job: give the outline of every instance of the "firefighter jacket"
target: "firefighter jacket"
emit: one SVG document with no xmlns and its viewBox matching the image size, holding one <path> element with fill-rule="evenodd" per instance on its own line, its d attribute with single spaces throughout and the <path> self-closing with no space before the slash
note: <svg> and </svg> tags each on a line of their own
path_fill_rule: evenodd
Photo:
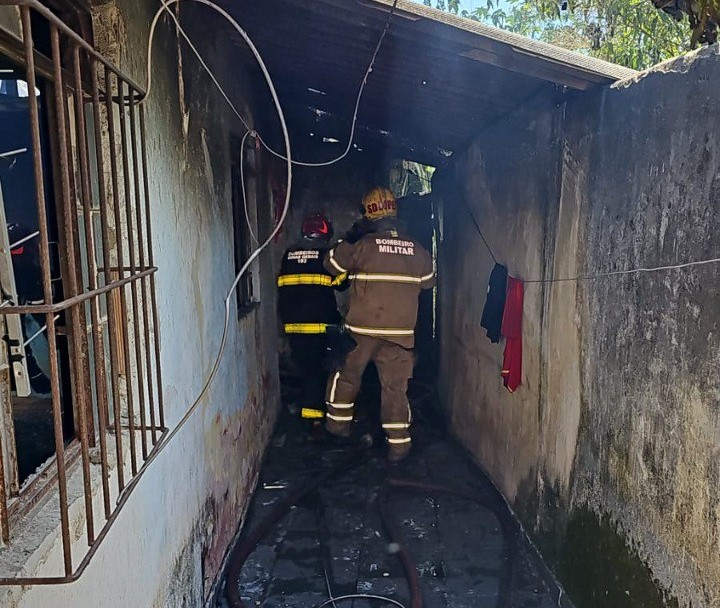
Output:
<svg viewBox="0 0 720 608">
<path fill-rule="evenodd" d="M 325 332 L 328 325 L 338 325 L 341 320 L 336 304 L 334 289 L 340 286 L 345 277 L 335 277 L 323 268 L 323 260 L 328 248 L 298 248 L 290 248 L 284 255 L 277 283 L 279 291 L 278 302 L 280 318 L 286 334 L 321 334 Z"/>
<path fill-rule="evenodd" d="M 408 348 L 414 347 L 414 331 L 417 319 L 418 297 L 421 290 L 435 286 L 435 275 L 431 256 L 418 242 L 400 235 L 395 229 L 384 229 L 364 236 L 355 243 L 342 242 L 328 252 L 324 267 L 335 276 L 347 273 L 350 284 L 348 310 L 345 321 L 346 328 L 355 334 L 381 338 Z"/>
</svg>

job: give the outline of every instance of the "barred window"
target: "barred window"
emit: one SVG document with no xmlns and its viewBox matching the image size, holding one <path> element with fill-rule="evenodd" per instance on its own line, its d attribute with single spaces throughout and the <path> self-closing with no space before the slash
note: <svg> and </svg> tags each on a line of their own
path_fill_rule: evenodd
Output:
<svg viewBox="0 0 720 608">
<path fill-rule="evenodd" d="M 0 329 L 6 346 L 0 349 L 0 522 L 4 552 L 17 551 L 15 534 L 25 516 L 40 504 L 57 504 L 55 515 L 62 534 L 63 570 L 40 578 L 24 578 L 13 572 L 0 572 L 0 585 L 66 583 L 80 575 L 132 489 L 132 481 L 165 433 L 148 178 L 143 90 L 93 49 L 87 19 L 73 7 L 74 30 L 36 0 L 21 0 L 16 7 L 0 7 L 0 26 L 11 35 L 0 37 Z M 74 479 L 81 479 L 85 529 L 80 544 L 71 537 L 69 510 Z"/>
</svg>

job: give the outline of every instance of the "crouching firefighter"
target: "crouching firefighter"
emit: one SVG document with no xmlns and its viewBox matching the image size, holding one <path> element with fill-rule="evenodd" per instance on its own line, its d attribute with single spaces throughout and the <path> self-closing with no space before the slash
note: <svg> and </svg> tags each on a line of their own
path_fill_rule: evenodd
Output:
<svg viewBox="0 0 720 608">
<path fill-rule="evenodd" d="M 363 200 L 365 222 L 364 233 L 355 243 L 341 242 L 327 253 L 324 267 L 335 276 L 346 275 L 351 282 L 345 328 L 356 342 L 356 347 L 348 354 L 343 366 L 328 379 L 326 428 L 331 434 L 344 437 L 349 435 L 354 412 L 354 404 L 365 368 L 371 360 L 376 365 L 381 385 L 381 420 L 388 444 L 388 459 L 394 463 L 402 459 L 410 452 L 412 415 L 406 393 L 414 365 L 413 348 L 420 290 L 434 287 L 435 277 L 431 255 L 418 243 L 399 232 L 397 225 L 397 202 L 390 190 L 379 187 L 370 191 Z"/>
<path fill-rule="evenodd" d="M 337 327 L 341 320 L 334 294 L 334 289 L 341 286 L 345 277 L 332 275 L 323 268 L 323 260 L 327 252 L 332 234 L 332 226 L 329 220 L 321 215 L 317 214 L 306 217 L 302 223 L 301 231 L 302 237 L 298 246 L 287 250 L 283 258 L 280 274 L 277 281 L 279 291 L 278 302 L 280 318 L 289 343 L 292 360 L 300 373 L 302 385 L 301 404 L 303 418 L 323 418 L 325 388 L 328 374 L 324 366 L 327 349 L 328 327 Z"/>
</svg>

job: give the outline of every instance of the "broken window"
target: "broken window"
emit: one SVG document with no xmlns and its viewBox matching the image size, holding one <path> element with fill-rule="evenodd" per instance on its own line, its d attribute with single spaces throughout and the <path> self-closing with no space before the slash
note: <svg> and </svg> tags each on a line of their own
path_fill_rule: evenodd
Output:
<svg viewBox="0 0 720 608">
<path fill-rule="evenodd" d="M 152 244 L 143 91 L 92 48 L 86 19 L 77 18 L 74 31 L 36 0 L 29 0 L 18 8 L 4 8 L 2 25 L 9 21 L 11 37 L 0 39 L 0 329 L 5 345 L 0 350 L 0 523 L 5 550 L 13 551 L 14 534 L 29 511 L 48 497 L 55 497 L 63 549 L 62 570 L 39 580 L 0 572 L 0 584 L 68 583 L 84 569 L 88 560 L 73 559 L 94 552 L 103 532 L 133 486 L 128 487 L 165 433 Z M 75 478 L 83 489 L 84 533 L 79 549 L 71 540 L 69 486 Z"/>
<path fill-rule="evenodd" d="M 422 195 L 429 194 L 432 190 L 431 182 L 435 167 L 408 160 L 403 160 L 394 163 L 390 170 L 390 175 L 389 177 L 391 188 L 398 198 L 408 195 Z"/>
</svg>

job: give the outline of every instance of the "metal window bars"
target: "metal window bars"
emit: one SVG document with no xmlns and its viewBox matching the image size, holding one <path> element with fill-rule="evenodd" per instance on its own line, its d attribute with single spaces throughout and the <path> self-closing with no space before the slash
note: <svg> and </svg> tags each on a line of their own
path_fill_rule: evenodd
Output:
<svg viewBox="0 0 720 608">
<path fill-rule="evenodd" d="M 37 0 L 0 0 L 0 6 L 18 6 L 22 27 L 22 60 L 27 73 L 28 91 L 35 91 L 39 73 L 48 81 L 48 110 L 51 168 L 42 149 L 40 108 L 36 95 L 28 95 L 44 302 L 39 304 L 0 306 L 0 315 L 42 315 L 49 348 L 55 456 L 46 471 L 58 481 L 52 487 L 59 499 L 59 518 L 63 555 L 63 573 L 56 576 L 0 578 L 0 585 L 64 584 L 79 578 L 131 494 L 125 489 L 166 433 L 163 409 L 156 291 L 153 258 L 144 107 L 138 103 L 145 92 Z M 18 494 L 16 470 L 10 475 L 16 482 L 6 479 L 7 465 L 2 459 L 9 452 L 0 445 L 0 522 L 4 544 L 13 543 L 14 508 L 29 488 Z M 67 340 L 76 438 L 66 447 L 63 435 L 63 406 L 57 337 Z M 54 185 L 63 296 L 54 302 L 51 272 L 50 227 L 46 200 L 49 173 Z M 82 474 L 85 524 L 80 540 L 70 527 L 68 479 Z M 49 24 L 51 57 L 43 57 L 34 48 L 31 15 L 32 10 Z M 83 540 L 86 547 L 76 568 L 73 552 Z M 28 505 L 40 499 L 36 497 L 24 500 Z"/>
</svg>

